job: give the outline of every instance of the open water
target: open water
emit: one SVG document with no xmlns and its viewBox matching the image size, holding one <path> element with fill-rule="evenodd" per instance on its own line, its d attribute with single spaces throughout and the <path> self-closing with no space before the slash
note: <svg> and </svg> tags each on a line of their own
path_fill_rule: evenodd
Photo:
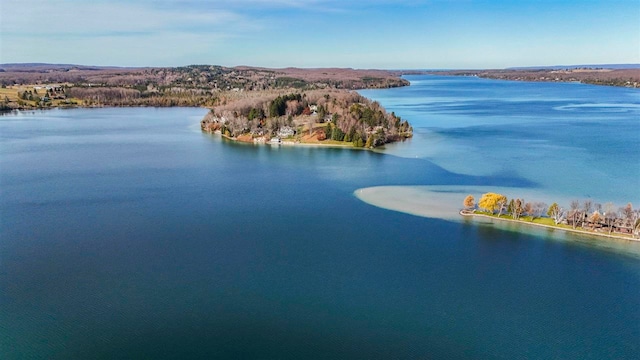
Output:
<svg viewBox="0 0 640 360">
<path fill-rule="evenodd" d="M 92 359 L 135 358 L 341 358 L 348 359 L 429 358 L 472 359 L 555 358 L 572 359 L 635 358 L 640 351 L 640 260 L 636 253 L 590 245 L 595 239 L 574 239 L 545 231 L 521 232 L 478 222 L 456 222 L 418 217 L 373 207 L 352 196 L 355 189 L 383 185 L 492 185 L 542 189 L 580 198 L 588 196 L 621 204 L 639 199 L 638 91 L 573 84 L 530 84 L 463 78 L 414 77 L 409 88 L 363 92 L 412 122 L 417 136 L 382 153 L 320 148 L 255 146 L 231 143 L 198 130 L 203 109 L 106 108 L 29 112 L 0 117 L 0 358 Z"/>
</svg>

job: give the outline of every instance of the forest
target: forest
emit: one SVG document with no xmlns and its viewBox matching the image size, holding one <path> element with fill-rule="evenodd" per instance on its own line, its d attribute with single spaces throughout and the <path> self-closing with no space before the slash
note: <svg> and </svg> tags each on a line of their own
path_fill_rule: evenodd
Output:
<svg viewBox="0 0 640 360">
<path fill-rule="evenodd" d="M 510 218 L 514 220 L 525 220 L 545 224 L 568 228 L 585 230 L 597 233 L 626 235 L 635 238 L 640 238 L 640 209 L 634 209 L 631 203 L 621 207 L 617 207 L 611 202 L 603 204 L 594 202 L 588 199 L 583 201 L 577 200 L 571 201 L 569 207 L 565 208 L 555 202 L 549 205 L 543 202 L 528 202 L 520 198 L 509 199 L 504 195 L 490 192 L 482 195 L 477 204 L 473 195 L 469 195 L 463 200 L 464 212 L 468 214 L 479 212 L 487 215 Z"/>
<path fill-rule="evenodd" d="M 306 90 L 321 89 L 355 89 L 396 87 L 409 85 L 408 81 L 400 77 L 401 73 L 381 70 L 329 69 L 272 69 L 249 67 L 227 67 L 212 65 L 195 65 L 167 68 L 129 68 L 95 67 L 68 65 L 28 64 L 1 64 L 0 69 L 0 93 L 3 97 L 2 105 L 4 109 L 27 109 L 66 106 L 154 106 L 158 107 L 181 106 L 201 106 L 210 107 L 219 105 L 218 99 L 228 92 L 247 92 L 286 89 Z M 39 97 L 22 98 L 21 94 L 25 92 L 33 93 L 36 87 L 54 86 L 63 88 L 63 101 L 55 101 L 51 98 Z"/>
</svg>

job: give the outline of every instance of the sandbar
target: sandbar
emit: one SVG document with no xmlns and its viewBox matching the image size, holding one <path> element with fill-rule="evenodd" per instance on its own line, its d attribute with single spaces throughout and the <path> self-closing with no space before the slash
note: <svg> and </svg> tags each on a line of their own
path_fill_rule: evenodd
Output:
<svg viewBox="0 0 640 360">
<path fill-rule="evenodd" d="M 554 196 L 535 189 L 469 185 L 427 185 L 423 186 L 383 186 L 358 189 L 353 193 L 357 198 L 371 205 L 386 209 L 424 217 L 458 221 L 461 219 L 459 212 L 462 207 L 462 202 L 465 196 L 471 194 L 478 201 L 483 193 L 490 192 L 498 192 L 510 198 L 518 197 L 533 201 L 543 201 L 549 204 L 556 202 L 560 204 L 569 203 L 571 199 L 561 196 Z"/>
<path fill-rule="evenodd" d="M 357 198 L 368 204 L 385 209 L 423 217 L 458 222 L 472 221 L 489 224 L 503 230 L 537 235 L 599 248 L 640 258 L 640 242 L 636 239 L 624 238 L 617 236 L 604 236 L 584 231 L 558 228 L 520 221 L 510 221 L 482 215 L 466 216 L 461 216 L 460 211 L 463 206 L 463 199 L 470 194 L 474 196 L 477 201 L 484 192 L 496 192 L 511 198 L 523 198 L 533 201 L 542 201 L 548 204 L 555 202 L 561 205 L 570 203 L 571 199 L 565 196 L 549 194 L 537 189 L 522 188 L 466 185 L 434 185 L 432 186 L 381 186 L 358 189 L 353 193 Z"/>
</svg>

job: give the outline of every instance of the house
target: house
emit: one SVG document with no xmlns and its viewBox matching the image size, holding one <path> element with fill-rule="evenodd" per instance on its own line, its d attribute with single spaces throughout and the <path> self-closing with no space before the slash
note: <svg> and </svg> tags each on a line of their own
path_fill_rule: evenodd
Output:
<svg viewBox="0 0 640 360">
<path fill-rule="evenodd" d="M 295 135 L 295 130 L 292 128 L 288 126 L 283 126 L 278 130 L 277 134 L 280 138 L 284 138 L 291 137 Z"/>
</svg>

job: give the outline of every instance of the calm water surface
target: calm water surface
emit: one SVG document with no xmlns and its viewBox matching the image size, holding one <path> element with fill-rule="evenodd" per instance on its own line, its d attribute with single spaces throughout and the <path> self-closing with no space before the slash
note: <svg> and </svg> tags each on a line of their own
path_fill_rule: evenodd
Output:
<svg viewBox="0 0 640 360">
<path fill-rule="evenodd" d="M 366 96 L 379 101 L 390 111 L 394 111 L 411 122 L 416 129 L 414 141 L 397 146 L 391 146 L 388 152 L 400 156 L 426 159 L 457 173 L 502 177 L 523 177 L 535 183 L 535 187 L 543 189 L 549 193 L 584 199 L 588 198 L 603 204 L 609 201 L 623 205 L 629 202 L 640 203 L 640 91 L 632 89 L 596 86 L 573 83 L 535 83 L 491 80 L 460 77 L 410 76 L 412 86 L 398 89 L 360 91 Z"/>
<path fill-rule="evenodd" d="M 611 172 L 606 163 L 602 170 L 620 190 L 599 189 L 600 179 L 587 172 L 581 188 L 570 194 L 637 199 L 638 141 L 637 93 L 627 90 L 563 84 L 528 84 L 452 78 L 418 78 L 414 87 L 367 93 L 415 124 L 417 138 L 387 150 L 393 155 L 336 149 L 290 148 L 235 144 L 200 132 L 198 123 L 205 109 L 85 109 L 32 112 L 0 117 L 0 358 L 300 358 L 566 358 L 571 359 L 634 358 L 640 350 L 640 260 L 634 253 L 591 246 L 593 240 L 565 241 L 540 230 L 530 234 L 471 222 L 458 223 L 416 217 L 368 206 L 351 195 L 356 188 L 384 185 L 468 184 L 552 188 L 549 181 L 513 161 L 513 156 L 525 156 L 527 130 L 542 142 L 531 151 L 557 146 L 584 157 L 575 160 L 578 168 L 586 168 L 584 159 L 594 157 L 593 148 L 609 153 L 615 147 L 636 149 L 625 153 L 629 171 Z M 474 147 L 478 159 L 490 158 L 500 170 L 469 167 L 476 162 L 441 149 L 429 139 L 453 139 L 453 148 Z M 550 131 L 541 123 L 560 129 L 579 126 L 586 117 L 610 146 L 574 138 L 566 130 Z M 514 150 L 506 151 L 483 144 L 498 132 Z M 555 161 L 542 156 L 531 168 L 560 170 Z M 541 124 L 526 127 L 515 119 L 540 117 Z M 563 185 L 570 174 L 559 170 L 554 178 Z M 554 91 L 564 95 L 552 106 L 547 104 Z M 608 137 L 618 127 L 631 134 Z M 612 118 L 610 130 L 599 125 Z M 490 134 L 480 141 L 479 130 Z"/>
</svg>

